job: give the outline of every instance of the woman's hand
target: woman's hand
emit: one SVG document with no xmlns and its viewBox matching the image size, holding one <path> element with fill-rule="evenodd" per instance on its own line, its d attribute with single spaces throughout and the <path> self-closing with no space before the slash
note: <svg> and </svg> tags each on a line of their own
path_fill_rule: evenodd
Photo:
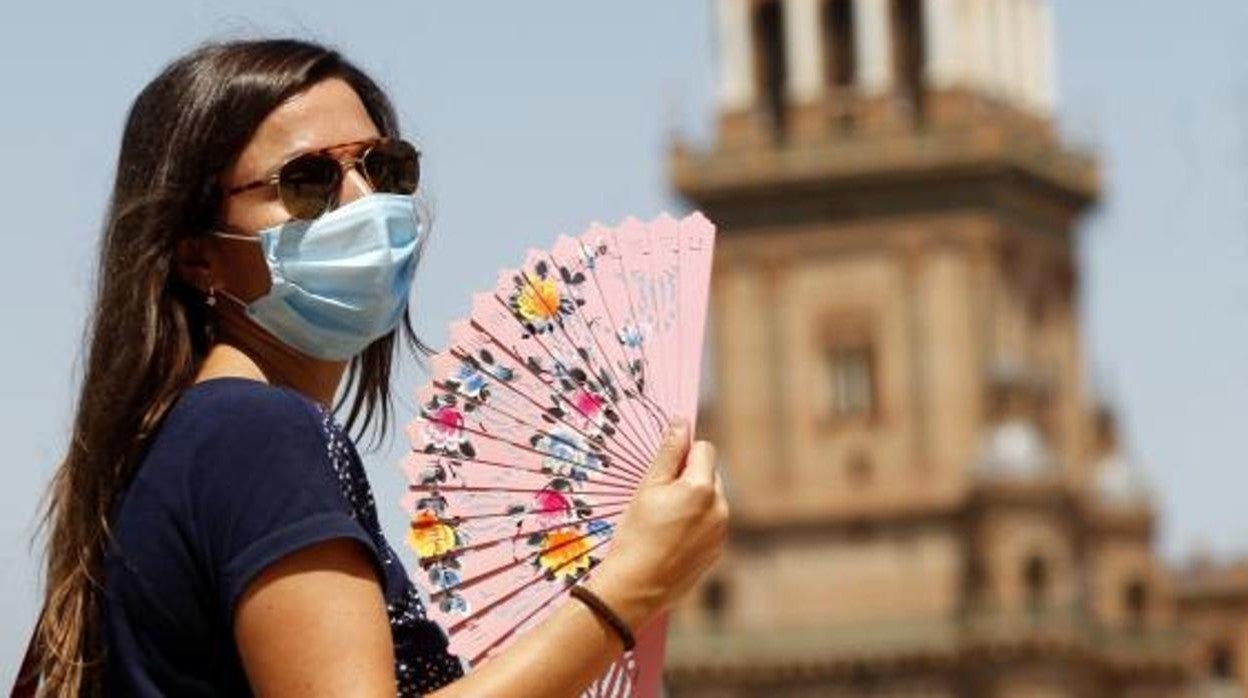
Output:
<svg viewBox="0 0 1248 698">
<path fill-rule="evenodd" d="M 611 550 L 585 583 L 636 631 L 685 593 L 720 556 L 727 526 L 727 507 L 714 463 L 714 449 L 708 442 L 689 444 L 689 428 L 681 423 L 670 430 L 615 533 Z M 574 600 L 563 603 L 548 619 L 524 635 L 496 657 L 473 669 L 468 675 L 432 694 L 429 698 L 452 698 L 507 695 L 517 698 L 550 698 L 554 696 L 577 696 L 621 654 L 620 638 L 585 605 Z"/>
<path fill-rule="evenodd" d="M 669 428 L 659 452 L 618 527 L 609 554 L 593 573 L 586 585 L 599 595 L 636 631 L 682 596 L 720 557 L 727 529 L 728 508 L 715 462 L 715 449 L 710 443 L 699 441 L 690 446 L 688 426 L 681 421 Z"/>
</svg>

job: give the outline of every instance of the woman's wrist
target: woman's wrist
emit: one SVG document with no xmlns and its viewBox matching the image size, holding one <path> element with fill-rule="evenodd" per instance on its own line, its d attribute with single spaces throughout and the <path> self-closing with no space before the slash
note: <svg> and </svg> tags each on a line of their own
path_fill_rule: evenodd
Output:
<svg viewBox="0 0 1248 698">
<path fill-rule="evenodd" d="M 608 604 L 583 584 L 575 584 L 570 589 L 571 596 L 586 605 L 598 618 L 601 622 L 608 626 L 621 642 L 625 651 L 632 650 L 635 645 L 635 637 L 627 622 L 622 619 Z"/>
<path fill-rule="evenodd" d="M 663 596 L 661 590 L 643 584 L 623 573 L 623 569 L 618 565 L 612 565 L 610 557 L 596 567 L 588 579 L 582 584 L 606 604 L 629 628 L 635 635 L 654 616 L 663 609 Z"/>
</svg>

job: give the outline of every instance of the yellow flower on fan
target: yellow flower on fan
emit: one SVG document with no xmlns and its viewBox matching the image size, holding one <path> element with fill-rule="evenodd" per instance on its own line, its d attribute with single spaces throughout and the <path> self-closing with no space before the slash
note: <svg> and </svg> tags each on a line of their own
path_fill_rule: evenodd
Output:
<svg viewBox="0 0 1248 698">
<path fill-rule="evenodd" d="M 457 546 L 457 536 L 455 530 L 439 518 L 437 514 L 429 510 L 422 510 L 413 519 L 408 530 L 408 545 L 422 558 L 429 558 L 439 556 L 451 551 Z"/>
<path fill-rule="evenodd" d="M 516 309 L 522 318 L 539 325 L 543 325 L 548 322 L 559 312 L 561 300 L 558 286 L 553 279 L 526 274 L 527 283 L 520 290 L 515 300 Z"/>
<path fill-rule="evenodd" d="M 590 548 L 584 535 L 574 528 L 562 528 L 546 533 L 538 560 L 538 566 L 558 577 L 574 578 L 590 568 L 591 562 L 589 554 Z"/>
</svg>

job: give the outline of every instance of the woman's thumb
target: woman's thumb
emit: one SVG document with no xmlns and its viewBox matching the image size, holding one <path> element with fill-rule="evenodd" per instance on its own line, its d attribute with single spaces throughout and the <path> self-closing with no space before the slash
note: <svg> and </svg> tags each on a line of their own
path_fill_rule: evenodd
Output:
<svg viewBox="0 0 1248 698">
<path fill-rule="evenodd" d="M 690 437 L 688 423 L 681 419 L 675 419 L 669 425 L 664 435 L 663 441 L 652 462 L 648 475 L 651 480 L 665 482 L 675 479 L 679 474 L 690 445 Z"/>
</svg>

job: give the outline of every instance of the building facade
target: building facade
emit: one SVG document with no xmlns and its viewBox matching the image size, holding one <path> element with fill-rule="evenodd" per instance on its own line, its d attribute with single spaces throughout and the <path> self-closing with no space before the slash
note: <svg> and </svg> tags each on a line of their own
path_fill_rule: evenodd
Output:
<svg viewBox="0 0 1248 698">
<path fill-rule="evenodd" d="M 1213 598 L 1194 575 L 1171 575 L 1155 555 L 1153 502 L 1115 429 L 1112 411 L 1092 397 L 1082 368 L 1076 247 L 1079 219 L 1101 195 L 1096 158 L 1066 145 L 1055 131 L 1051 9 L 1045 0 L 713 0 L 718 54 L 717 130 L 710 147 L 674 146 L 669 162 L 675 190 L 720 225 L 712 287 L 710 378 L 701 429 L 719 444 L 733 508 L 733 528 L 725 561 L 673 618 L 666 680 L 672 696 L 1196 696 L 1234 688 L 1246 623 L 1224 621 L 1225 611 L 1248 607 L 1248 583 L 1206 572 L 1238 590 Z"/>
</svg>

